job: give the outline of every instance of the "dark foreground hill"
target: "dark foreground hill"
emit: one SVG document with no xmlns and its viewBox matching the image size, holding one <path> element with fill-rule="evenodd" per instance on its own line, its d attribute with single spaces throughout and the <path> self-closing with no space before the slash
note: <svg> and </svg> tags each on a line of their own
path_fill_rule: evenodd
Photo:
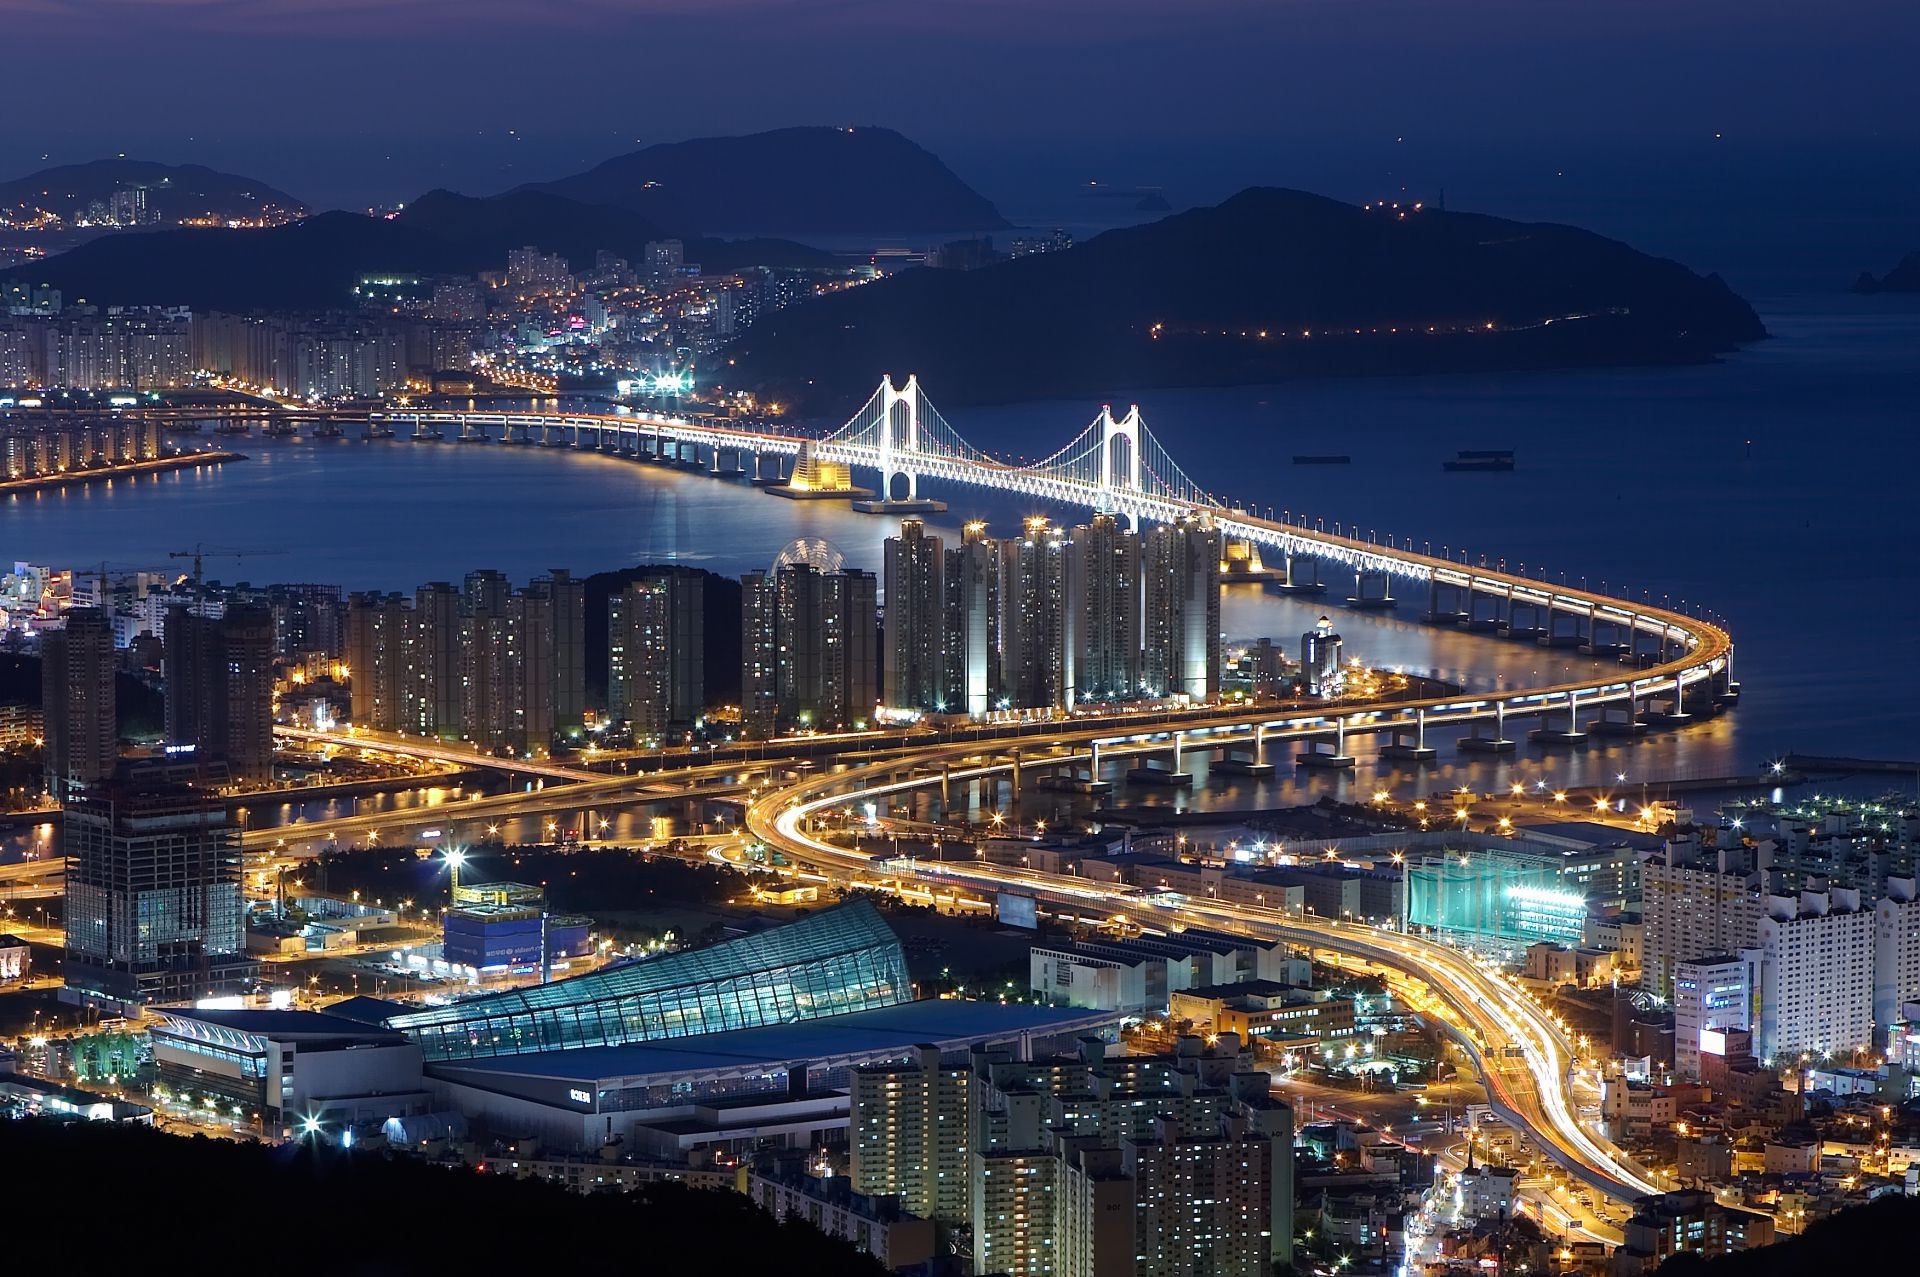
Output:
<svg viewBox="0 0 1920 1277">
<path fill-rule="evenodd" d="M 164 224 L 200 217 L 238 218 L 257 217 L 270 212 L 297 214 L 303 207 L 297 198 L 252 177 L 221 172 L 199 165 L 171 165 L 148 161 L 114 158 L 47 168 L 0 183 L 0 210 L 18 219 L 29 218 L 34 210 L 44 210 L 70 222 L 94 203 L 107 204 L 116 190 L 134 186 L 144 187 L 148 214 Z"/>
<path fill-rule="evenodd" d="M 104 1203 L 131 1203 L 170 1235 L 144 1243 L 156 1249 L 142 1265 L 158 1273 L 207 1269 L 214 1236 L 203 1226 L 210 1212 L 225 1220 L 247 1221 L 244 1264 L 283 1273 L 360 1275 L 568 1271 L 587 1256 L 602 1271 L 741 1272 L 777 1271 L 803 1277 L 880 1277 L 886 1271 L 869 1256 L 802 1223 L 778 1221 L 737 1193 L 666 1184 L 631 1193 L 580 1195 L 549 1184 L 336 1150 L 239 1144 L 103 1123 L 0 1120 L 0 1157 L 49 1186 L 34 1214 L 48 1252 L 82 1247 L 81 1230 L 96 1227 Z"/>
<path fill-rule="evenodd" d="M 1765 334 L 1755 312 L 1720 280 L 1577 228 L 1453 212 L 1363 208 L 1296 191 L 1255 187 L 1220 205 L 1101 235 L 1068 251 L 1030 256 L 971 271 L 915 270 L 772 316 L 729 350 L 740 382 L 792 398 L 813 392 L 816 406 L 866 394 L 880 372 L 917 373 L 937 401 L 991 401 L 1164 386 L 1255 383 L 1298 376 L 1699 361 Z"/>
<path fill-rule="evenodd" d="M 349 305 L 355 281 L 367 274 L 464 274 L 505 267 L 507 250 L 528 244 L 569 258 L 576 268 L 587 268 L 602 247 L 638 261 L 646 243 L 669 235 L 652 221 L 626 211 L 585 205 L 559 197 L 529 193 L 484 200 L 435 190 L 392 220 L 334 211 L 270 230 L 171 230 L 119 234 L 95 240 L 30 267 L 31 283 L 60 287 L 68 299 L 110 304 L 186 305 L 198 309 L 320 308 Z M 827 255 L 798 244 L 775 240 L 726 240 L 686 236 L 686 258 L 713 272 L 753 265 L 804 267 L 826 263 Z"/>
<path fill-rule="evenodd" d="M 1001 229 L 1008 225 L 991 203 L 968 186 L 932 154 L 895 131 L 883 128 L 796 127 L 743 136 L 704 138 L 658 145 L 607 160 L 585 172 L 528 187 L 594 204 L 609 205 L 644 214 L 662 225 L 696 226 L 709 233 L 853 234 L 910 231 L 976 231 Z"/>
</svg>

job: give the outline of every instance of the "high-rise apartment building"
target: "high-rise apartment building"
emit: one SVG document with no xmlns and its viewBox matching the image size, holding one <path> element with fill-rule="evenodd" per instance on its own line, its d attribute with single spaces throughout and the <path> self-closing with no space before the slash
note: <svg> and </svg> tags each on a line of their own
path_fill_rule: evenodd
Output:
<svg viewBox="0 0 1920 1277">
<path fill-rule="evenodd" d="M 1067 621 L 1073 673 L 1073 701 L 1126 699 L 1138 696 L 1142 689 L 1141 538 L 1122 528 L 1116 515 L 1101 513 L 1074 530 L 1069 544 L 1067 568 Z"/>
<path fill-rule="evenodd" d="M 904 519 L 899 536 L 886 540 L 884 554 L 885 615 L 881 701 L 893 708 L 933 711 L 945 710 L 948 696 L 944 659 L 946 652 L 945 552 L 940 537 L 928 535 L 922 519 Z"/>
<path fill-rule="evenodd" d="M 1875 936 L 1873 1010 L 1877 1041 L 1882 1041 L 1893 1024 L 1905 1019 L 1904 1005 L 1920 1000 L 1920 885 L 1913 876 L 1886 878 L 1884 893 L 1874 906 Z"/>
<path fill-rule="evenodd" d="M 214 795 L 222 778 L 218 769 L 198 762 L 133 763 L 72 799 L 62 823 L 61 846 L 67 861 L 65 985 L 75 995 L 125 1007 L 239 992 L 256 965 L 245 956 L 239 827 Z"/>
<path fill-rule="evenodd" d="M 76 790 L 113 775 L 117 758 L 117 739 L 113 628 L 110 619 L 98 609 L 69 609 L 62 628 L 47 633 L 42 640 L 44 766 L 48 791 L 55 799 L 66 801 Z"/>
<path fill-rule="evenodd" d="M 1074 680 L 1066 600 L 1068 542 L 1064 531 L 1051 527 L 1045 517 L 1035 516 L 1026 520 L 1020 536 L 1000 542 L 999 625 L 1002 696 L 1013 708 L 1044 708 L 1068 705 Z"/>
<path fill-rule="evenodd" d="M 858 1069 L 851 1076 L 850 1169 L 856 1193 L 896 1195 L 906 1213 L 949 1223 L 969 1219 L 969 1159 L 972 1070 L 965 1062 L 943 1062 L 935 1048 L 921 1048 L 904 1064 Z"/>
<path fill-rule="evenodd" d="M 1858 890 L 1834 887 L 1826 892 L 1804 891 L 1797 896 L 1768 896 L 1757 929 L 1756 949 L 1760 952 L 1760 1018 L 1753 1035 L 1753 1053 L 1764 1061 L 1803 1053 L 1836 1055 L 1873 1046 L 1875 913 L 1863 907 Z"/>
<path fill-rule="evenodd" d="M 411 734 L 458 737 L 462 729 L 462 595 L 450 582 L 432 582 L 416 588 L 412 613 L 404 617 L 404 680 L 401 729 Z"/>
<path fill-rule="evenodd" d="M 485 568 L 468 574 L 458 591 L 449 583 L 430 583 L 417 589 L 411 608 L 400 595 L 357 594 L 348 599 L 346 641 L 354 721 L 368 728 L 468 739 L 488 750 L 544 754 L 559 727 L 562 705 L 584 722 L 584 584 L 557 570 L 516 591 L 503 573 Z"/>
<path fill-rule="evenodd" d="M 1674 1038 L 1675 1072 L 1682 1079 L 1697 1080 L 1701 1074 L 1702 1033 L 1722 1033 L 1731 1029 L 1750 1029 L 1758 1022 L 1760 1009 L 1758 1003 L 1760 954 L 1752 949 L 1743 954 L 1706 956 L 1677 962 L 1674 969 Z"/>
<path fill-rule="evenodd" d="M 586 713 L 585 647 L 585 582 L 575 579 L 566 569 L 552 569 L 545 576 L 533 578 L 526 593 L 547 599 L 550 605 L 552 638 L 550 671 L 552 707 L 552 729 L 563 733 L 576 732 L 584 725 Z"/>
<path fill-rule="evenodd" d="M 1690 839 L 1676 839 L 1650 858 L 1642 870 L 1642 987 L 1659 997 L 1671 1000 L 1677 963 L 1714 955 L 1734 954 L 1759 947 L 1758 925 L 1766 904 L 1753 879 L 1749 859 L 1740 848 L 1702 849 Z"/>
<path fill-rule="evenodd" d="M 672 569 L 637 580 L 609 598 L 607 686 L 610 718 L 629 723 L 637 739 L 655 738 L 667 731 L 691 728 L 705 709 L 705 583 L 699 571 Z"/>
<path fill-rule="evenodd" d="M 999 631 L 999 553 L 996 541 L 986 536 L 986 524 L 976 521 L 964 524 L 961 543 L 946 550 L 943 574 L 943 665 L 947 711 L 978 716 L 997 706 L 1000 700 Z"/>
<path fill-rule="evenodd" d="M 1156 525 L 1146 533 L 1143 574 L 1145 582 L 1144 671 L 1146 690 L 1152 696 L 1184 696 L 1196 701 L 1211 701 L 1219 695 L 1221 658 L 1220 585 L 1221 542 L 1219 532 L 1205 515 L 1187 514 L 1170 523 Z"/>
<path fill-rule="evenodd" d="M 346 642 L 347 675 L 350 681 L 350 712 L 355 725 L 381 731 L 401 729 L 405 721 L 403 708 L 409 687 L 411 614 L 401 595 L 367 592 L 350 595 L 347 609 Z"/>
<path fill-rule="evenodd" d="M 898 1193 L 907 1211 L 972 1231 L 974 1271 L 1052 1277 L 1182 1277 L 1198 1271 L 1241 1277 L 1261 1277 L 1292 1257 L 1292 1112 L 1269 1098 L 1266 1075 L 1252 1071 L 1238 1041 L 1229 1033 L 1215 1047 L 1185 1038 L 1173 1055 L 1108 1057 L 1099 1042 L 1087 1041 L 1078 1055 L 1020 1061 L 1004 1050 L 975 1049 L 964 1063 L 927 1048 L 901 1064 L 858 1069 L 851 1079 L 850 1137 L 855 1191 Z"/>
<path fill-rule="evenodd" d="M 170 609 L 165 628 L 163 667 L 167 740 L 172 746 L 187 747 L 206 760 L 223 762 L 232 781 L 260 783 L 272 779 L 273 661 L 275 637 L 272 611 L 262 604 L 230 604 L 218 618 L 200 615 L 184 605 Z"/>
<path fill-rule="evenodd" d="M 810 565 L 796 563 L 743 576 L 742 668 L 743 678 L 743 721 L 749 730 L 762 735 L 791 728 L 838 730 L 865 726 L 877 702 L 876 658 L 877 584 L 871 573 L 852 570 L 824 573 Z"/>
</svg>

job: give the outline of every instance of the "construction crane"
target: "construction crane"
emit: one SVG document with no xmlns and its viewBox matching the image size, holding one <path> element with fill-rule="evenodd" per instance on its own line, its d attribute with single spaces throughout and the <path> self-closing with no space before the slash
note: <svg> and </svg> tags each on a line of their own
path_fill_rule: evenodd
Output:
<svg viewBox="0 0 1920 1277">
<path fill-rule="evenodd" d="M 196 587 L 202 586 L 204 580 L 203 560 L 207 557 L 242 559 L 248 557 L 283 554 L 285 550 L 257 549 L 241 549 L 212 547 L 196 544 L 192 549 L 169 552 L 170 559 L 190 559 L 192 563 L 192 576 Z"/>
</svg>

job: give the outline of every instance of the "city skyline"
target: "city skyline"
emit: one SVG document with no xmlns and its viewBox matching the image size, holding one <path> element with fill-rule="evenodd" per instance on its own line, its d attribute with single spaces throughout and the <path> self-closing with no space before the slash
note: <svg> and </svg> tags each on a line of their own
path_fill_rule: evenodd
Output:
<svg viewBox="0 0 1920 1277">
<path fill-rule="evenodd" d="M 49 1178 L 35 1220 L 264 1219 L 294 1200 L 324 1230 L 381 1195 L 417 1206 L 359 1230 L 353 1258 L 265 1241 L 240 1268 L 497 1266 L 504 1219 L 570 1269 L 629 1235 L 772 1277 L 1661 1277 L 1896 1264 L 1920 1217 L 1920 814 L 1911 410 L 1920 310 L 1920 112 L 1912 5 L 1364 0 L 928 0 L 0 0 L 18 127 L 0 148 L 0 1144 Z"/>
</svg>

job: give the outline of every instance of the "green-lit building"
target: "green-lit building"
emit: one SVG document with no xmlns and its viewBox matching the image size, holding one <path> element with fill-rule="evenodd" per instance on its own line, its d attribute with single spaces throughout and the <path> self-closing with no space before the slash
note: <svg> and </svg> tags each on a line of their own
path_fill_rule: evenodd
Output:
<svg viewBox="0 0 1920 1277">
<path fill-rule="evenodd" d="M 1512 849 L 1483 847 L 1467 850 L 1437 850 L 1419 859 L 1408 858 L 1406 869 L 1406 921 L 1409 927 L 1429 929 L 1467 947 L 1518 947 L 1540 941 L 1579 946 L 1587 914 L 1587 892 L 1569 878 L 1567 857 Z"/>
</svg>

